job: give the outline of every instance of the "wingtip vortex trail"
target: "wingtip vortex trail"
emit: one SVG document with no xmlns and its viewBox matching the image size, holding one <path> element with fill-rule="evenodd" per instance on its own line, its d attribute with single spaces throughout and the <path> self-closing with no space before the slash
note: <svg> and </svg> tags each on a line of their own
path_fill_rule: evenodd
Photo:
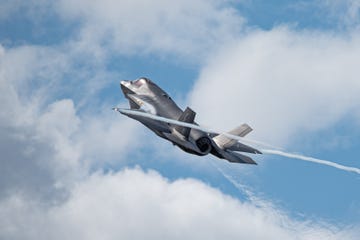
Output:
<svg viewBox="0 0 360 240">
<path fill-rule="evenodd" d="M 338 169 L 350 172 L 354 172 L 355 173 L 360 174 L 360 170 L 359 168 L 346 166 L 333 162 L 316 158 L 293 153 L 290 153 L 278 150 L 266 149 L 262 149 L 259 151 L 261 151 L 265 154 L 275 155 L 282 156 L 295 159 L 312 162 L 337 168 Z"/>
</svg>

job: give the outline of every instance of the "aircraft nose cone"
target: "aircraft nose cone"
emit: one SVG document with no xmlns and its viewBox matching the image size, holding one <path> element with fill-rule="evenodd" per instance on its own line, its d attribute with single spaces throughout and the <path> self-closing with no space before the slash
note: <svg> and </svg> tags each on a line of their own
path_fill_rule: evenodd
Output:
<svg viewBox="0 0 360 240">
<path fill-rule="evenodd" d="M 121 83 L 120 84 L 124 86 L 127 84 L 127 81 L 123 80 L 119 82 Z"/>
</svg>

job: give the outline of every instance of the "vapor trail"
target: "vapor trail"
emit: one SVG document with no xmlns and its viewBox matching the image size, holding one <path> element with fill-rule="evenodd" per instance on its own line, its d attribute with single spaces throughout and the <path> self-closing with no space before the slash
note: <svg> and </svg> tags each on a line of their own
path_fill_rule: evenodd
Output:
<svg viewBox="0 0 360 240">
<path fill-rule="evenodd" d="M 251 190 L 247 186 L 243 184 L 237 179 L 230 174 L 228 173 L 230 169 L 224 169 L 214 162 L 219 160 L 214 160 L 216 161 L 210 161 L 210 163 L 223 177 L 237 189 L 240 193 L 244 194 L 244 196 L 250 200 L 256 200 L 255 197 Z M 254 201 L 256 202 L 258 201 Z"/>
<path fill-rule="evenodd" d="M 289 158 L 298 159 L 302 160 L 316 163 L 330 166 L 343 170 L 350 172 L 354 172 L 358 174 L 360 174 L 360 169 L 353 167 L 344 166 L 337 163 L 332 162 L 315 158 L 311 157 L 304 156 L 299 154 L 289 153 L 278 150 L 262 149 L 261 150 L 262 152 L 266 154 L 276 155 L 288 157 Z"/>
<path fill-rule="evenodd" d="M 239 192 L 244 193 L 248 196 L 247 192 L 245 191 L 245 187 L 241 184 L 236 181 L 233 177 L 228 174 L 216 164 L 212 161 L 210 161 L 210 163 L 222 176 L 236 188 Z"/>
<path fill-rule="evenodd" d="M 195 129 L 211 133 L 218 134 L 222 134 L 228 137 L 239 141 L 266 147 L 277 148 L 268 144 L 246 138 L 241 137 L 227 133 L 199 126 L 199 125 L 183 122 L 172 119 L 167 118 L 144 112 L 133 110 L 124 109 L 116 108 L 112 108 L 116 111 L 128 116 L 134 115 L 135 116 L 140 116 L 172 124 Z M 332 162 L 311 157 L 304 156 L 299 154 L 289 153 L 282 151 L 274 149 L 260 149 L 261 152 L 265 154 L 277 155 L 300 160 L 312 162 L 337 168 L 337 169 L 344 170 L 350 172 L 354 172 L 360 175 L 360 169 L 353 167 L 344 166 L 336 163 Z"/>
</svg>

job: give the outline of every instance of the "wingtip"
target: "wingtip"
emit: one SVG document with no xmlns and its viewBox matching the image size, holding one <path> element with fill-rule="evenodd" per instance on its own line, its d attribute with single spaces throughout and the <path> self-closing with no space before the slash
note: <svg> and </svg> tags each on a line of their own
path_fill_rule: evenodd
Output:
<svg viewBox="0 0 360 240">
<path fill-rule="evenodd" d="M 257 162 L 256 162 L 251 158 L 247 161 L 243 163 L 254 165 L 258 165 Z"/>
</svg>

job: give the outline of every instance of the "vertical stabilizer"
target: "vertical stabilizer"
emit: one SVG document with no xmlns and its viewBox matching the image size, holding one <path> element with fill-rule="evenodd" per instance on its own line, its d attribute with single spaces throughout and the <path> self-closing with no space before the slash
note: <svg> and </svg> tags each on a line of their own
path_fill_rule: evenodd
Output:
<svg viewBox="0 0 360 240">
<path fill-rule="evenodd" d="M 179 118 L 178 120 L 182 122 L 190 123 L 194 123 L 195 116 L 196 114 L 191 108 L 187 107 L 186 109 Z M 187 139 L 189 136 L 191 129 L 191 128 L 179 126 L 176 126 L 175 129 L 182 135 Z"/>
</svg>

